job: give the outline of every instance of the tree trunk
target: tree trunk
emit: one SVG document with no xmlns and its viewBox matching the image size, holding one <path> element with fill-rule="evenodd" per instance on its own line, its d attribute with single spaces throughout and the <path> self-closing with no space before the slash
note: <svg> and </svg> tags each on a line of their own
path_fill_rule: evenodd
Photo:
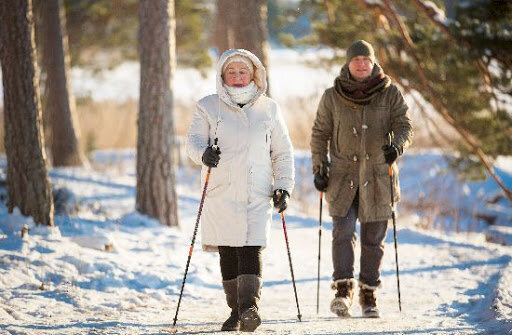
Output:
<svg viewBox="0 0 512 335">
<path fill-rule="evenodd" d="M 32 0 L 2 0 L 0 4 L 0 57 L 2 68 L 4 95 L 5 145 L 7 160 L 7 181 L 9 201 L 8 205 L 9 213 L 17 206 L 23 214 L 32 217 L 37 224 L 53 225 L 53 204 L 51 188 L 47 174 L 42 133 L 40 102 L 35 51 L 34 32 L 32 17 Z"/>
<path fill-rule="evenodd" d="M 139 7 L 140 30 L 139 34 L 140 60 L 140 92 L 138 126 L 137 159 L 137 186 L 136 207 L 139 212 L 154 218 L 167 225 L 172 226 L 178 226 L 177 207 L 177 197 L 175 189 L 175 177 L 173 167 L 174 160 L 172 147 L 175 140 L 174 132 L 173 113 L 172 79 L 175 66 L 175 31 L 174 0 L 140 0 Z"/>
<path fill-rule="evenodd" d="M 70 85 L 69 74 L 70 62 L 67 37 L 65 25 L 65 15 L 63 5 L 60 0 L 44 0 L 39 3 L 38 10 L 40 11 L 42 44 L 42 61 L 43 71 L 46 75 L 45 90 L 46 97 L 43 107 L 44 113 L 48 115 L 50 136 L 51 155 L 54 166 L 77 166 L 82 165 L 85 159 L 81 153 L 79 142 L 79 131 L 76 114 L 75 101 Z"/>
<path fill-rule="evenodd" d="M 267 6 L 265 0 L 217 0 L 217 4 L 216 25 L 214 30 L 215 34 L 214 40 L 220 54 L 228 49 L 235 48 L 240 48 L 248 50 L 255 54 L 261 60 L 267 71 L 267 95 L 270 91 L 269 79 L 269 61 L 268 57 L 269 49 L 267 38 Z"/>
<path fill-rule="evenodd" d="M 220 56 L 225 50 L 232 48 L 234 45 L 234 34 L 232 20 L 235 19 L 233 12 L 229 7 L 233 1 L 231 0 L 217 0 L 217 6 L 213 38 L 213 43 L 217 48 Z"/>
</svg>

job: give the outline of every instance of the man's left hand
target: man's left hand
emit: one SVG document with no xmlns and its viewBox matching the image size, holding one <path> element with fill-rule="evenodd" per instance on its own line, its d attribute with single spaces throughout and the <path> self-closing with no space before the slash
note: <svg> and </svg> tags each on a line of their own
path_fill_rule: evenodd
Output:
<svg viewBox="0 0 512 335">
<path fill-rule="evenodd" d="M 385 145 L 381 148 L 384 152 L 385 161 L 388 165 L 392 165 L 396 160 L 398 158 L 399 152 L 397 147 L 393 144 L 389 145 Z"/>
<path fill-rule="evenodd" d="M 279 212 L 280 213 L 287 209 L 288 204 L 290 196 L 288 192 L 286 190 L 278 189 L 274 191 L 273 196 L 273 200 L 274 206 Z"/>
</svg>

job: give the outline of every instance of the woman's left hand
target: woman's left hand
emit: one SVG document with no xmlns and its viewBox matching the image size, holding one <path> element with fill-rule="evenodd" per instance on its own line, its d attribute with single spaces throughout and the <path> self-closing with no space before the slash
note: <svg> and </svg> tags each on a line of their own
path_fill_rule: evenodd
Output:
<svg viewBox="0 0 512 335">
<path fill-rule="evenodd" d="M 274 207 L 279 210 L 277 211 L 280 213 L 287 209 L 288 204 L 290 196 L 288 192 L 288 191 L 282 189 L 278 189 L 274 191 L 273 195 L 273 199 Z"/>
</svg>

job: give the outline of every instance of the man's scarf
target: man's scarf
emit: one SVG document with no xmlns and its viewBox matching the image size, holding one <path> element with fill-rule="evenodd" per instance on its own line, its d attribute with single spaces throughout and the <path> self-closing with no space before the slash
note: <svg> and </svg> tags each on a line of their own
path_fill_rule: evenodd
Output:
<svg viewBox="0 0 512 335">
<path fill-rule="evenodd" d="M 363 81 L 356 81 L 350 76 L 348 66 L 346 65 L 342 67 L 340 74 L 335 80 L 334 86 L 337 93 L 341 95 L 344 98 L 358 105 L 368 105 L 373 97 L 382 90 L 390 85 L 391 79 L 386 75 L 378 64 L 375 64 L 370 76 Z"/>
</svg>

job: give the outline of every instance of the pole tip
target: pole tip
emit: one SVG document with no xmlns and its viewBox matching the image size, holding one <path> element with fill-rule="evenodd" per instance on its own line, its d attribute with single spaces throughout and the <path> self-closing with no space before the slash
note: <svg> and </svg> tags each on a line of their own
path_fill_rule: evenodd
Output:
<svg viewBox="0 0 512 335">
<path fill-rule="evenodd" d="M 296 315 L 298 316 L 299 322 L 303 321 L 301 319 L 302 315 L 300 314 Z"/>
</svg>

